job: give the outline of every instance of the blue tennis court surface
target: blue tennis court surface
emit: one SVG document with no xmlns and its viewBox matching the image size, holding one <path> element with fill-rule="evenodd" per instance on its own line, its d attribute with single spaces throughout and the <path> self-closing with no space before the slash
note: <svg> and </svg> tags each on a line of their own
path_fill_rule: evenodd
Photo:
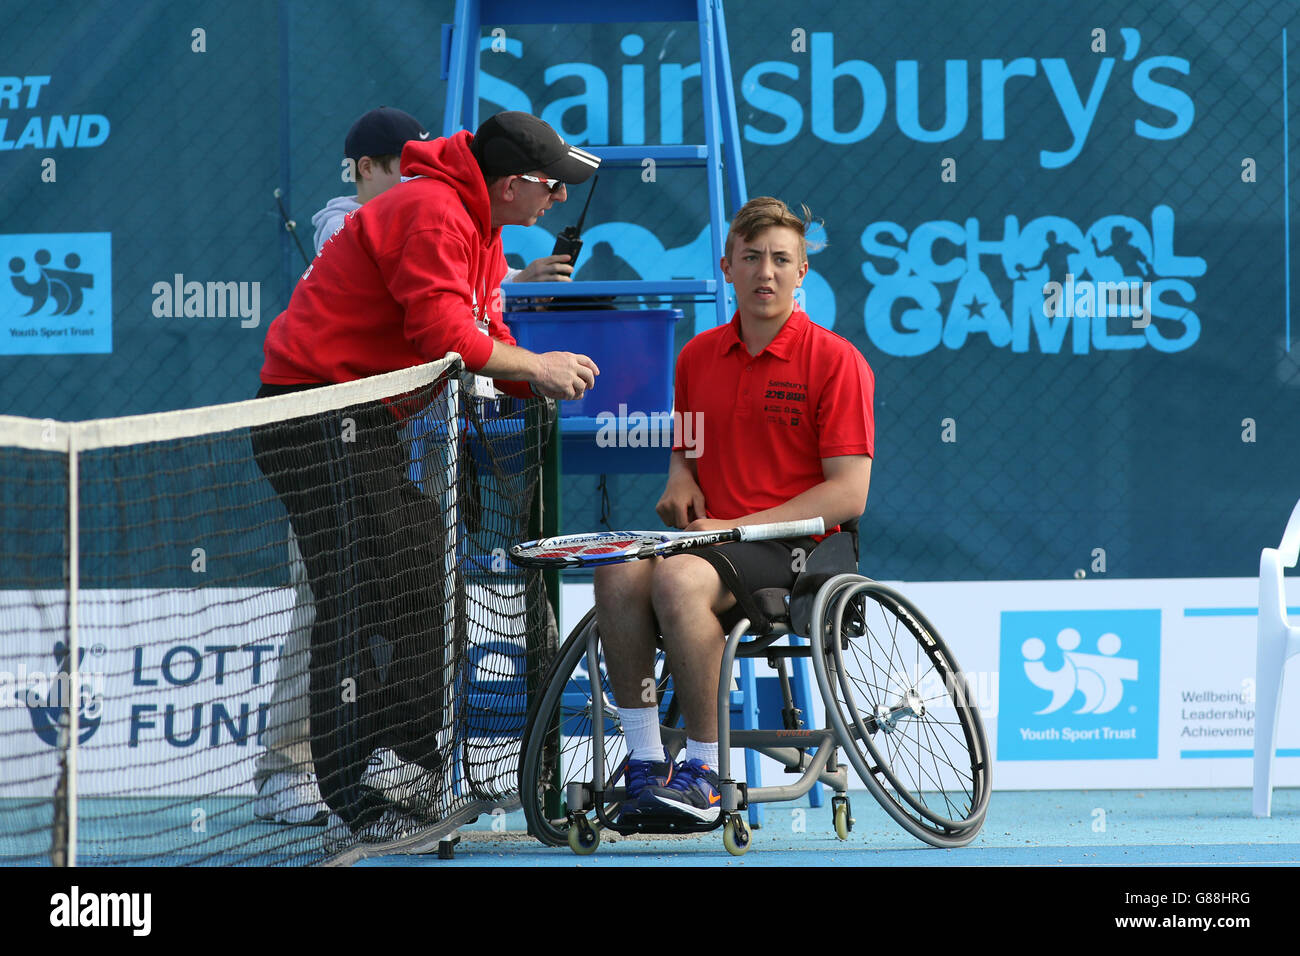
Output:
<svg viewBox="0 0 1300 956">
<path fill-rule="evenodd" d="M 1272 818 L 1256 819 L 1250 813 L 1250 791 L 1243 789 L 1185 790 L 994 792 L 983 828 L 973 844 L 957 850 L 938 850 L 921 843 L 897 826 L 865 791 L 851 794 L 855 826 L 846 843 L 834 838 L 830 807 L 809 808 L 806 802 L 766 806 L 766 826 L 753 832 L 753 848 L 743 857 L 731 857 L 722 846 L 721 832 L 673 837 L 604 835 L 596 854 L 580 858 L 566 847 L 548 848 L 526 834 L 522 811 L 483 817 L 462 829 L 453 862 L 431 855 L 395 854 L 358 862 L 357 866 L 819 866 L 1271 866 L 1300 864 L 1300 789 L 1275 790 Z M 128 862 L 143 866 L 312 864 L 322 862 L 321 829 L 280 827 L 253 821 L 247 800 L 207 798 L 206 831 L 197 836 L 191 826 L 193 800 L 134 799 L 83 800 L 79 864 L 94 867 Z M 8 838 L 0 848 L 11 862 L 40 866 L 48 864 L 50 815 L 47 800 L 39 807 L 0 807 Z M 160 819 L 171 824 L 159 831 Z"/>
<path fill-rule="evenodd" d="M 387 856 L 364 861 L 358 866 L 793 866 L 818 865 L 895 866 L 1279 866 L 1300 864 L 1300 790 L 1275 790 L 1272 817 L 1258 820 L 1251 815 L 1248 789 L 1195 790 L 994 792 L 982 832 L 969 847 L 940 851 L 918 842 L 893 822 L 866 792 L 851 794 L 855 826 L 846 843 L 835 839 L 829 806 L 813 809 L 802 803 L 766 807 L 766 826 L 754 832 L 752 849 L 743 857 L 731 857 L 722 846 L 721 832 L 683 837 L 623 837 L 605 833 L 595 854 L 581 858 L 566 848 L 547 848 L 525 834 L 522 811 L 482 819 L 462 830 L 454 861 L 442 861 L 433 856 Z"/>
</svg>

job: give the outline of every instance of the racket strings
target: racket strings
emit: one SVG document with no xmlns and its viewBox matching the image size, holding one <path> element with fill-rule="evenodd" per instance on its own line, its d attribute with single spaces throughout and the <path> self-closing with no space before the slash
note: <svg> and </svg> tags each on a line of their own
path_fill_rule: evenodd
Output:
<svg viewBox="0 0 1300 956">
<path fill-rule="evenodd" d="M 571 556 L 575 557 L 605 555 L 622 552 L 631 547 L 642 545 L 647 541 L 643 537 L 632 535 L 611 535 L 595 541 L 547 544 L 543 542 L 531 547 L 521 548 L 517 552 L 520 557 L 537 558 Z"/>
</svg>

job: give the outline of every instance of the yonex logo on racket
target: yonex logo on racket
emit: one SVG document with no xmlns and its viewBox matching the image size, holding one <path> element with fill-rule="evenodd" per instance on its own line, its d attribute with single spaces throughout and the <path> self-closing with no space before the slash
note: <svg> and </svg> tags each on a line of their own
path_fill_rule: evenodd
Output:
<svg viewBox="0 0 1300 956">
<path fill-rule="evenodd" d="M 653 412 L 629 411 L 627 404 L 619 404 L 617 413 L 604 410 L 596 415 L 598 426 L 596 445 L 602 448 L 673 448 L 675 435 L 679 446 L 684 449 L 686 458 L 698 458 L 703 454 L 704 436 L 703 413 L 697 412 L 684 415 L 676 411 L 670 412 L 659 411 Z"/>
</svg>

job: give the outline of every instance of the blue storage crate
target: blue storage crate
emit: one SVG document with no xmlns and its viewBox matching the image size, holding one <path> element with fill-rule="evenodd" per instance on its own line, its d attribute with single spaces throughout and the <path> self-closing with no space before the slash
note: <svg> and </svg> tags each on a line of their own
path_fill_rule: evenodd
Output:
<svg viewBox="0 0 1300 956">
<path fill-rule="evenodd" d="M 594 418 L 604 411 L 618 416 L 620 405 L 625 405 L 628 414 L 670 411 L 674 402 L 672 389 L 674 324 L 684 316 L 681 309 L 638 310 L 510 312 L 503 317 L 520 346 L 534 352 L 567 351 L 589 355 L 601 370 L 595 386 L 581 400 L 560 402 L 560 415 L 565 418 Z"/>
<path fill-rule="evenodd" d="M 498 402 L 480 403 L 479 426 L 470 425 L 465 415 L 460 417 L 460 444 L 457 454 L 463 460 L 468 454 L 481 475 L 495 476 L 494 464 L 509 475 L 521 475 L 525 470 L 529 449 L 526 422 L 522 411 L 514 410 L 503 416 L 497 410 Z M 422 481 L 422 463 L 427 453 L 432 455 L 432 460 L 440 460 L 438 451 L 426 448 L 430 445 L 445 446 L 448 440 L 448 426 L 441 413 L 427 412 L 410 418 L 407 425 L 411 451 L 410 479 L 427 493 L 432 493 L 432 488 L 424 488 Z M 491 443 L 491 450 L 486 446 L 485 441 Z"/>
</svg>

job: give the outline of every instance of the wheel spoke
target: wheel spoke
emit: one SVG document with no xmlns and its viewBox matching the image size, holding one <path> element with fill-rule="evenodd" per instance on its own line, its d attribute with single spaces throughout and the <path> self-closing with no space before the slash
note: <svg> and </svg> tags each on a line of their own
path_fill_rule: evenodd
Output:
<svg viewBox="0 0 1300 956">
<path fill-rule="evenodd" d="M 905 598 L 888 588 L 863 578 L 842 580 L 835 591 L 821 598 L 828 613 L 815 624 L 821 637 L 812 642 L 821 675 L 828 679 L 825 702 L 848 761 L 889 814 L 920 840 L 942 847 L 962 846 L 974 839 L 981 827 L 989 796 L 987 745 L 978 712 L 968 699 L 968 686 L 946 646 L 924 618 Z M 602 661 L 596 661 L 597 674 L 586 675 L 585 637 L 588 617 L 560 651 L 564 663 L 556 663 L 525 736 L 524 777 L 520 779 L 521 792 L 534 795 L 524 803 L 530 830 L 552 845 L 568 842 L 570 820 L 538 822 L 538 809 L 548 802 L 563 807 L 569 783 L 593 784 L 607 791 L 619 781 L 626 752 Z M 605 716 L 605 781 L 593 782 L 595 750 L 591 731 L 601 712 L 592 709 L 592 689 Z M 861 616 L 862 632 L 830 633 L 826 625 L 839 608 L 846 619 Z M 529 741 L 538 726 L 554 727 L 558 721 L 562 739 L 545 747 Z M 563 688 L 582 705 L 564 702 Z M 566 666 L 570 669 L 561 685 L 559 674 Z M 606 797 L 606 812 L 616 812 Z M 660 681 L 661 707 L 666 698 Z"/>
<path fill-rule="evenodd" d="M 584 618 L 559 651 L 526 732 L 520 782 L 520 794 L 535 794 L 535 800 L 523 801 L 530 832 L 554 846 L 568 843 L 569 819 L 546 820 L 545 808 L 548 798 L 565 811 L 568 784 L 578 784 L 605 792 L 603 812 L 616 816 L 621 806 L 611 801 L 608 792 L 621 782 L 627 752 L 602 655 L 598 655 L 595 674 L 588 672 L 587 641 L 595 622 L 593 613 Z M 595 780 L 594 725 L 604 714 L 603 780 Z M 662 652 L 656 655 L 656 675 L 662 675 Z M 556 744 L 553 731 L 558 726 L 560 740 Z"/>
<path fill-rule="evenodd" d="M 907 779 L 908 789 L 917 800 L 927 806 L 931 805 L 927 795 L 937 795 L 945 805 L 945 813 L 949 817 L 970 812 L 972 793 L 955 766 L 948 764 L 962 785 L 958 789 L 946 777 L 939 765 L 937 752 L 933 747 L 927 746 L 919 735 L 910 740 L 906 739 L 898 744 L 889 743 L 891 762 L 897 776 L 900 766 Z M 953 795 L 959 789 L 967 801 L 965 806 L 954 801 Z M 915 757 L 907 753 L 905 749 L 909 742 L 915 745 Z M 927 756 L 933 766 L 933 773 L 926 763 Z M 920 732 L 929 734 L 922 723 Z"/>
<path fill-rule="evenodd" d="M 965 682 L 943 643 L 905 599 L 885 587 L 869 582 L 854 585 L 850 600 L 863 602 L 864 634 L 841 641 L 829 640 L 835 661 L 832 678 L 834 702 L 845 726 L 851 728 L 846 753 L 885 807 L 916 836 L 940 846 L 961 845 L 973 838 L 979 828 L 988 796 L 987 770 L 983 765 L 983 733 L 977 713 L 967 704 Z M 879 728 L 873 733 L 864 733 L 865 725 Z M 842 590 L 831 601 L 840 601 Z"/>
<path fill-rule="evenodd" d="M 974 779 L 973 774 L 968 778 L 963 775 L 961 768 L 952 761 L 945 749 L 944 753 L 948 767 L 960 785 L 964 806 L 955 804 L 949 796 L 949 788 L 940 787 L 939 792 L 943 795 L 947 808 L 947 814 L 951 817 L 969 812 L 974 807 Z M 943 778 L 935 755 L 935 772 L 937 778 Z M 934 729 L 925 725 L 924 730 L 927 737 L 931 737 Z M 967 786 L 966 780 L 970 780 L 970 786 Z M 935 754 L 932 748 L 931 753 Z"/>
</svg>

